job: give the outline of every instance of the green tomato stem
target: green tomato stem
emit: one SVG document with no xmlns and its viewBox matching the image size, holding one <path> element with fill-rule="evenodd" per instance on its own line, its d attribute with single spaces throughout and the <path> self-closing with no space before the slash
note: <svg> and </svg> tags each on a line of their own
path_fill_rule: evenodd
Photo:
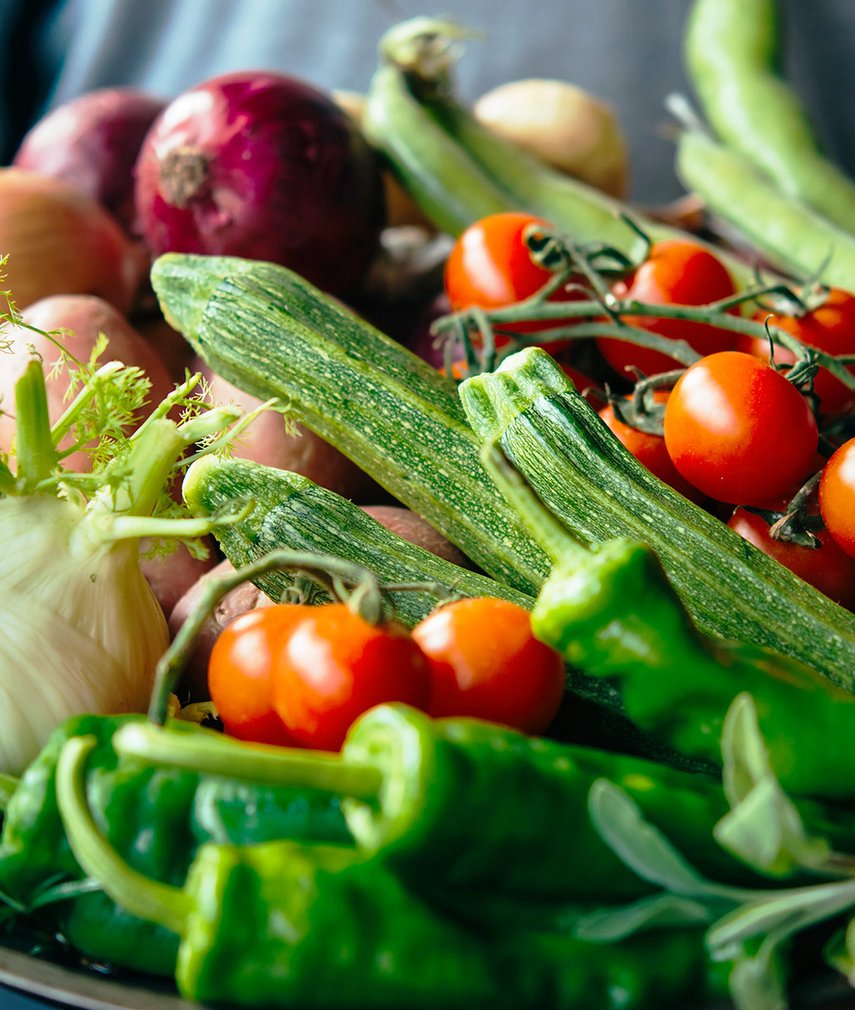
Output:
<svg viewBox="0 0 855 1010">
<path fill-rule="evenodd" d="M 537 295 L 508 307 L 488 311 L 479 309 L 476 325 L 483 332 L 486 325 L 498 330 L 510 323 L 573 319 L 603 320 L 603 316 L 612 316 L 614 320 L 583 323 L 554 329 L 548 336 L 555 339 L 615 338 L 662 352 L 686 365 L 693 363 L 701 356 L 683 341 L 676 341 L 624 323 L 623 317 L 661 318 L 702 323 L 743 335 L 767 340 L 786 348 L 799 357 L 805 357 L 806 345 L 783 329 L 724 311 L 740 303 L 768 293 L 768 287 L 741 294 L 736 297 L 700 306 L 670 305 L 655 305 L 632 300 L 610 300 L 608 307 L 596 300 L 566 302 L 544 301 Z M 851 356 L 840 358 L 811 348 L 818 365 L 825 368 L 850 389 L 855 389 L 855 376 L 846 368 Z M 434 325 L 435 333 L 452 331 L 470 316 L 476 318 L 469 310 L 439 319 Z M 545 342 L 543 332 L 535 335 L 513 335 L 517 344 L 509 353 L 523 345 Z"/>
<path fill-rule="evenodd" d="M 169 697 L 191 653 L 200 630 L 223 596 L 232 589 L 273 569 L 292 569 L 306 573 L 319 573 L 323 579 L 330 575 L 334 579 L 355 584 L 354 595 L 358 594 L 366 609 L 379 616 L 382 612 L 382 602 L 379 585 L 374 574 L 366 569 L 331 556 L 280 549 L 269 553 L 255 562 L 207 582 L 197 604 L 178 632 L 159 662 L 155 674 L 155 681 L 148 715 L 151 722 L 162 726 L 166 721 Z"/>
</svg>

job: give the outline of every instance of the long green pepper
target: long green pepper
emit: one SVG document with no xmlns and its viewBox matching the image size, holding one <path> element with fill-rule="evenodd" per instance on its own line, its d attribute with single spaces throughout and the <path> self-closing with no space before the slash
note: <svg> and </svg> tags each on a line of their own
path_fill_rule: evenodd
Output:
<svg viewBox="0 0 855 1010">
<path fill-rule="evenodd" d="M 100 834 L 85 801 L 84 766 L 93 742 L 85 737 L 68 741 L 60 758 L 57 791 L 66 829 L 79 862 L 119 905 L 141 918 L 154 920 L 180 937 L 175 979 L 184 998 L 243 1006 L 297 1007 L 345 1010 L 352 1008 L 431 1010 L 439 1005 L 462 1010 L 586 1010 L 595 1006 L 609 1010 L 678 1005 L 707 987 L 708 973 L 699 930 L 660 931 L 612 946 L 586 944 L 566 932 L 505 931 L 500 937 L 480 933 L 445 916 L 410 892 L 384 862 L 361 859 L 351 848 L 276 842 L 248 847 L 207 845 L 199 850 L 182 889 L 151 881 L 125 864 Z"/>
<path fill-rule="evenodd" d="M 138 761 L 186 767 L 253 781 L 330 791 L 342 797 L 342 808 L 356 844 L 363 853 L 379 856 L 415 889 L 452 892 L 476 902 L 479 894 L 541 906 L 544 912 L 555 905 L 624 900 L 649 893 L 650 887 L 625 868 L 601 839 L 588 818 L 588 794 L 593 783 L 603 777 L 625 789 L 649 818 L 709 875 L 739 884 L 758 878 L 713 841 L 713 827 L 729 809 L 718 781 L 637 758 L 533 737 L 476 719 L 434 719 L 403 705 L 381 705 L 364 714 L 353 725 L 340 755 L 247 745 L 225 739 L 183 740 L 165 730 L 139 723 L 128 727 L 115 737 L 118 751 Z M 800 805 L 805 821 L 843 843 L 851 831 L 851 818 L 810 802 Z"/>
<path fill-rule="evenodd" d="M 337 798 L 304 790 L 270 788 L 201 775 L 194 771 L 147 767 L 118 755 L 111 744 L 117 730 L 140 721 L 140 717 L 87 715 L 70 718 L 55 731 L 42 751 L 26 770 L 6 803 L 0 840 L 0 892 L 28 907 L 46 886 L 81 879 L 81 871 L 68 844 L 56 800 L 56 770 L 60 752 L 67 741 L 85 734 L 96 742 L 87 768 L 86 791 L 95 818 L 111 844 L 137 871 L 164 883 L 181 884 L 197 847 L 206 842 L 250 844 L 280 837 L 347 843 L 351 840 Z M 102 892 L 94 891 L 42 908 L 38 918 L 61 932 L 74 947 L 90 958 L 161 975 L 172 975 L 177 948 L 175 937 L 155 924 L 141 921 L 120 909 Z M 190 723 L 173 723 L 171 731 L 179 739 L 189 740 L 214 734 Z"/>
</svg>

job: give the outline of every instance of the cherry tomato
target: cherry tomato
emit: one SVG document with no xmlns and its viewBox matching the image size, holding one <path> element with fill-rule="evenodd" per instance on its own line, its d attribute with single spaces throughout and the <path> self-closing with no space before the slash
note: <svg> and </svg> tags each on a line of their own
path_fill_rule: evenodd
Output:
<svg viewBox="0 0 855 1010">
<path fill-rule="evenodd" d="M 273 706 L 295 742 L 306 747 L 338 751 L 354 719 L 380 703 L 399 702 L 420 708 L 427 706 L 429 688 L 426 659 L 405 628 L 393 623 L 378 625 L 370 624 L 342 603 L 307 608 L 303 617 L 290 628 L 282 643 L 272 679 Z"/>
<path fill-rule="evenodd" d="M 668 240 L 652 244 L 649 256 L 630 276 L 615 283 L 612 290 L 619 299 L 630 299 L 656 305 L 676 305 L 697 306 L 729 297 L 736 291 L 733 281 L 725 266 L 711 253 L 697 243 L 681 240 Z M 705 355 L 733 348 L 736 336 L 725 330 L 700 323 L 652 317 L 624 317 L 627 323 L 668 338 L 685 340 L 700 354 Z M 633 366 L 649 376 L 681 367 L 679 362 L 665 354 L 621 340 L 601 338 L 596 344 L 605 359 L 618 374 L 625 375 L 627 368 Z"/>
<path fill-rule="evenodd" d="M 554 275 L 533 262 L 524 235 L 529 226 L 552 227 L 543 219 L 524 212 L 504 212 L 485 217 L 469 226 L 457 239 L 448 258 L 445 269 L 445 289 L 454 311 L 474 307 L 494 309 L 512 305 L 538 292 Z M 502 328 L 519 333 L 530 333 L 562 325 L 561 320 L 509 323 Z M 562 290 L 555 293 L 550 300 L 559 301 L 579 300 L 582 296 L 579 292 Z M 552 342 L 543 346 L 554 353 L 567 346 L 567 342 Z M 499 337 L 496 344 L 508 342 Z"/>
<path fill-rule="evenodd" d="M 686 370 L 674 387 L 665 408 L 664 432 L 667 449 L 679 473 L 694 486 L 716 500 L 739 504 L 759 506 L 798 485 L 809 472 L 817 451 L 818 433 L 816 421 L 804 396 L 773 367 L 747 354 L 727 350 L 701 359 Z"/>
<path fill-rule="evenodd" d="M 850 439 L 837 449 L 823 468 L 819 486 L 819 502 L 822 519 L 828 531 L 835 541 L 848 555 L 855 557 L 855 439 Z"/>
<path fill-rule="evenodd" d="M 754 317 L 756 321 L 765 322 L 767 318 L 770 324 L 791 334 L 805 344 L 833 355 L 855 354 L 855 295 L 840 288 L 830 288 L 823 304 L 802 315 L 773 314 L 770 319 L 769 312 L 758 312 Z M 821 415 L 830 417 L 843 413 L 855 405 L 855 392 L 822 367 L 814 376 L 814 391 L 819 398 Z M 768 339 L 741 335 L 736 343 L 738 349 L 768 361 L 770 356 L 770 344 Z M 775 344 L 774 357 L 776 364 L 789 364 L 795 360 L 795 355 L 785 348 Z M 848 369 L 855 376 L 855 366 Z"/>
<path fill-rule="evenodd" d="M 663 436 L 643 431 L 617 418 L 613 405 L 609 404 L 599 410 L 599 416 L 618 439 L 635 458 L 659 479 L 687 498 L 697 503 L 705 500 L 706 496 L 693 486 L 679 473 L 669 455 Z M 657 390 L 653 398 L 659 402 L 665 402 L 668 398 L 668 392 L 664 390 Z"/>
<path fill-rule="evenodd" d="M 226 733 L 239 739 L 272 744 L 288 744 L 292 740 L 272 705 L 272 675 L 282 640 L 289 630 L 304 614 L 306 608 L 297 605 L 282 604 L 255 608 L 237 618 L 226 626 L 216 640 L 209 659 L 208 672 L 209 693 L 223 723 Z"/>
<path fill-rule="evenodd" d="M 565 681 L 564 664 L 558 653 L 533 637 L 528 611 L 511 602 L 492 598 L 462 599 L 445 605 L 425 617 L 411 632 L 428 660 L 431 686 L 428 711 L 434 716 L 470 716 L 514 727 L 528 733 L 542 733 L 554 718 L 563 694 Z"/>
<path fill-rule="evenodd" d="M 826 531 L 821 530 L 814 532 L 820 547 L 813 548 L 775 539 L 771 536 L 769 525 L 764 518 L 743 508 L 737 508 L 728 521 L 727 525 L 746 540 L 833 600 L 848 609 L 855 609 L 855 559 L 846 554 Z M 776 502 L 776 511 L 784 505 Z"/>
</svg>

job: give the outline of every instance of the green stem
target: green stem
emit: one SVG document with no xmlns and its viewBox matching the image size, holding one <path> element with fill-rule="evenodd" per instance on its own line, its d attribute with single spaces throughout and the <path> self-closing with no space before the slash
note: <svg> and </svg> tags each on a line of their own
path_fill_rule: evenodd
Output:
<svg viewBox="0 0 855 1010">
<path fill-rule="evenodd" d="M 126 516 L 108 517 L 98 538 L 103 543 L 129 539 L 162 539 L 189 540 L 208 535 L 215 529 L 237 523 L 247 518 L 254 506 L 249 501 L 241 507 L 240 502 L 229 503 L 222 509 L 205 518 L 156 518 L 145 516 Z"/>
<path fill-rule="evenodd" d="M 339 754 L 240 742 L 212 731 L 190 735 L 147 723 L 131 723 L 117 731 L 112 742 L 116 752 L 148 764 L 185 769 L 209 775 L 245 780 L 253 783 L 317 790 L 366 802 L 377 802 L 383 782 L 382 774 L 375 766 L 350 764 Z"/>
<path fill-rule="evenodd" d="M 98 742 L 91 736 L 69 738 L 61 751 L 56 770 L 56 796 L 69 844 L 76 859 L 85 873 L 100 883 L 106 893 L 124 910 L 144 920 L 155 922 L 182 936 L 195 907 L 194 901 L 182 890 L 153 880 L 137 872 L 122 860 L 100 833 L 87 803 L 85 784 L 85 769 L 87 758 Z"/>
<path fill-rule="evenodd" d="M 43 367 L 40 361 L 34 359 L 28 363 L 24 373 L 15 385 L 15 406 L 16 416 L 15 453 L 17 460 L 17 478 L 27 486 L 33 486 L 52 474 L 56 466 L 58 458 L 52 437 L 48 411 L 47 396 Z"/>
<path fill-rule="evenodd" d="M 571 533 L 543 503 L 506 456 L 498 441 L 486 442 L 481 452 L 482 464 L 497 487 L 528 528 L 532 536 L 554 563 L 566 563 L 573 557 L 581 564 L 591 557 L 591 550 Z"/>
<path fill-rule="evenodd" d="M 124 478 L 116 492 L 101 499 L 109 513 L 130 516 L 150 516 L 178 461 L 187 447 L 219 431 L 238 417 L 240 412 L 232 408 L 218 408 L 205 412 L 192 420 L 179 425 L 163 417 L 149 418 L 132 437 L 129 453 L 119 461 Z"/>
<path fill-rule="evenodd" d="M 570 302 L 542 302 L 533 296 L 512 306 L 483 313 L 486 320 L 496 329 L 508 323 L 573 319 L 602 320 L 603 315 L 612 314 L 620 319 L 624 317 L 648 317 L 702 323 L 732 332 L 762 339 L 769 339 L 793 352 L 798 357 L 805 357 L 806 345 L 783 329 L 724 311 L 722 307 L 731 305 L 732 299 L 701 306 L 656 305 L 629 300 L 610 303 L 608 309 L 597 300 Z M 553 334 L 562 339 L 582 339 L 590 337 L 616 338 L 663 352 L 684 364 L 689 364 L 701 357 L 684 342 L 671 340 L 622 322 L 592 321 L 569 326 Z M 855 389 L 855 376 L 847 368 L 848 357 L 842 360 L 823 351 L 811 349 L 817 364 L 826 369 L 850 389 Z M 452 328 L 466 312 L 440 318 L 434 324 L 434 331 L 439 334 Z M 541 343 L 543 336 L 516 337 L 518 344 Z"/>
<path fill-rule="evenodd" d="M 5 462 L 0 458 L 0 495 L 14 493 L 16 486 L 14 475 Z"/>
<path fill-rule="evenodd" d="M 119 361 L 110 361 L 101 366 L 80 391 L 75 398 L 52 427 L 51 436 L 54 446 L 58 446 L 60 442 L 69 432 L 75 424 L 83 411 L 99 393 L 102 385 L 111 381 L 117 372 L 121 371 L 126 367 Z M 72 449 L 63 450 L 62 456 L 68 455 L 76 449 L 80 447 L 78 442 Z"/>
<path fill-rule="evenodd" d="M 364 588 L 363 592 L 369 597 L 369 604 L 378 615 L 382 609 L 382 602 L 376 576 L 367 569 L 331 556 L 283 549 L 270 552 L 258 560 L 232 572 L 207 582 L 198 602 L 159 661 L 156 670 L 154 687 L 148 714 L 151 722 L 163 726 L 167 717 L 168 699 L 192 652 L 196 639 L 204 624 L 224 595 L 239 585 L 253 580 L 271 570 L 284 568 L 329 575 Z"/>
<path fill-rule="evenodd" d="M 12 776 L 4 774 L 0 774 L 0 814 L 7 808 L 8 804 L 17 788 L 19 780 Z"/>
</svg>

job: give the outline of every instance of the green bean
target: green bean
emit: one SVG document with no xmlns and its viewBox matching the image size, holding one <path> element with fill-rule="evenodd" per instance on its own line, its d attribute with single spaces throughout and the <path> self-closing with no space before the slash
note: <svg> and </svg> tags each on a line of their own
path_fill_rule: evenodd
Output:
<svg viewBox="0 0 855 1010">
<path fill-rule="evenodd" d="M 435 226 L 452 235 L 458 235 L 471 223 L 490 214 L 519 208 L 519 204 L 497 187 L 483 170 L 437 124 L 410 91 L 404 71 L 389 61 L 383 61 L 376 71 L 368 91 L 364 122 L 365 133 L 369 140 L 385 157 L 404 187 Z"/>
<path fill-rule="evenodd" d="M 800 100 L 779 73 L 777 65 L 780 53 L 778 0 L 696 0 L 689 16 L 684 39 L 685 63 L 702 110 L 719 138 L 764 172 L 789 196 L 797 197 L 846 231 L 855 233 L 855 183 L 823 155 Z"/>
<path fill-rule="evenodd" d="M 727 222 L 776 268 L 802 280 L 815 279 L 823 283 L 855 291 L 855 237 L 835 226 L 800 201 L 787 196 L 737 152 L 718 143 L 701 131 L 687 129 L 678 141 L 677 172 L 684 185 L 700 196 L 712 213 Z"/>
</svg>

